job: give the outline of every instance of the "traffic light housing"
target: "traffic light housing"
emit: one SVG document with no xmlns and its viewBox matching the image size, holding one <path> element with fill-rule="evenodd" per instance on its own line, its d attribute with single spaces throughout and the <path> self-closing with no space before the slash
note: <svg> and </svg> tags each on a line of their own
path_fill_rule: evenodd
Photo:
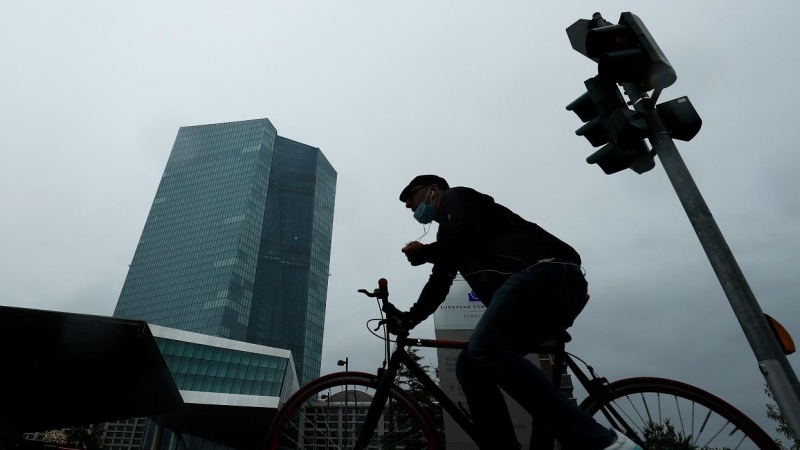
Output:
<svg viewBox="0 0 800 450">
<path fill-rule="evenodd" d="M 597 13 L 594 21 L 581 19 L 567 29 L 573 48 L 598 63 L 598 73 L 601 77 L 617 83 L 635 82 L 645 91 L 656 89 L 663 89 L 672 85 L 677 79 L 676 73 L 667 59 L 642 21 L 634 13 L 626 12 L 621 14 L 619 23 L 615 25 L 607 23 Z"/>
<path fill-rule="evenodd" d="M 612 174 L 631 167 L 638 173 L 646 172 L 655 166 L 644 139 L 647 135 L 648 128 L 641 114 L 628 108 L 616 84 L 598 76 L 585 81 L 587 92 L 568 105 L 565 109 L 575 112 L 584 124 L 576 131 L 576 135 L 583 136 L 595 147 L 603 147 L 587 158 L 587 163 L 599 165 L 606 174 Z"/>
</svg>

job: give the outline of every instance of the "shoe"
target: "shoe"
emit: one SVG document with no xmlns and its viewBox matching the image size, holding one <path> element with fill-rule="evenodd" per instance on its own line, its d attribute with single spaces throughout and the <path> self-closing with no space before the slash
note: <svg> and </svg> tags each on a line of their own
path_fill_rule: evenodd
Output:
<svg viewBox="0 0 800 450">
<path fill-rule="evenodd" d="M 642 448 L 623 434 L 616 430 L 612 430 L 616 435 L 616 439 L 614 443 L 604 449 L 605 450 L 643 450 Z"/>
</svg>

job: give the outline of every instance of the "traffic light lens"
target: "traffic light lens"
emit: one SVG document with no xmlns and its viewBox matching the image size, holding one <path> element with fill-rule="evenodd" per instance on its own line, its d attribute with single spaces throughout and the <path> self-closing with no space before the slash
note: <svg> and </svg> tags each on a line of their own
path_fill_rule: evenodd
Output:
<svg viewBox="0 0 800 450">
<path fill-rule="evenodd" d="M 592 29 L 586 33 L 585 43 L 587 55 L 591 58 L 597 58 L 606 53 L 622 50 L 636 45 L 636 41 L 630 29 L 624 25 L 615 25 Z"/>
</svg>

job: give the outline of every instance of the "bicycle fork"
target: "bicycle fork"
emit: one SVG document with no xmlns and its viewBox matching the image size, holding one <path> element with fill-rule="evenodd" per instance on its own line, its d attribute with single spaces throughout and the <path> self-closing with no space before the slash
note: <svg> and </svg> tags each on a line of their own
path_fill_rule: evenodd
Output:
<svg viewBox="0 0 800 450">
<path fill-rule="evenodd" d="M 391 357 L 387 369 L 380 375 L 376 391 L 367 413 L 364 423 L 355 443 L 354 450 L 363 450 L 367 448 L 379 422 L 383 407 L 389 398 L 391 388 L 400 365 L 401 357 L 401 352 L 395 351 Z"/>
</svg>

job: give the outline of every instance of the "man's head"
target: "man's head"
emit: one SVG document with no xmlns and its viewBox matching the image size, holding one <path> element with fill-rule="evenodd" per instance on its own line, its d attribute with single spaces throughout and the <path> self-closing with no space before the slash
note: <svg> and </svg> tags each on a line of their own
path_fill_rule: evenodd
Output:
<svg viewBox="0 0 800 450">
<path fill-rule="evenodd" d="M 446 180 L 436 175 L 419 175 L 412 180 L 401 192 L 399 197 L 400 201 L 405 203 L 406 207 L 415 211 L 420 204 L 435 204 L 438 210 L 440 205 L 441 197 L 441 193 L 450 188 Z"/>
</svg>

